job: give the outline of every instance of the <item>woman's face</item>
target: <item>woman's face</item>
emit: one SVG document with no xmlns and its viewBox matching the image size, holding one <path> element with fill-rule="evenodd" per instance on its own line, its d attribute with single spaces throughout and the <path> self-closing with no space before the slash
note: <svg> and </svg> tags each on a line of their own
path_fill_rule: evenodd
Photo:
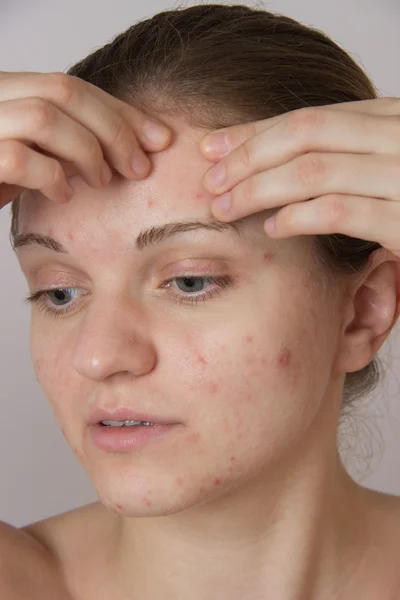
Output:
<svg viewBox="0 0 400 600">
<path fill-rule="evenodd" d="M 143 230 L 177 221 L 212 220 L 211 196 L 201 185 L 202 176 L 212 165 L 200 153 L 198 143 L 205 131 L 194 129 L 177 120 L 164 119 L 175 131 L 175 140 L 167 150 L 151 155 L 154 170 L 146 180 L 128 181 L 116 173 L 109 187 L 98 191 L 88 186 L 79 175 L 70 179 L 76 194 L 70 203 L 56 205 L 39 193 L 26 192 L 20 210 L 20 233 L 33 232 L 54 237 L 69 253 L 61 253 L 36 245 L 22 246 L 17 253 L 31 292 L 64 287 L 64 294 L 43 296 L 45 306 L 59 312 L 56 318 L 36 305 L 32 307 L 31 350 L 35 374 L 56 415 L 67 441 L 90 476 L 103 505 L 131 516 L 173 513 L 217 497 L 262 476 L 308 434 L 331 390 L 332 367 L 337 349 L 338 327 L 331 293 L 328 297 L 315 270 L 311 269 L 312 237 L 271 240 L 262 228 L 266 212 L 242 219 L 240 234 L 228 227 L 222 231 L 196 228 L 138 248 L 135 240 Z M 168 436 L 131 452 L 107 452 L 94 446 L 86 422 L 93 406 L 112 409 L 122 406 L 180 423 Z"/>
</svg>

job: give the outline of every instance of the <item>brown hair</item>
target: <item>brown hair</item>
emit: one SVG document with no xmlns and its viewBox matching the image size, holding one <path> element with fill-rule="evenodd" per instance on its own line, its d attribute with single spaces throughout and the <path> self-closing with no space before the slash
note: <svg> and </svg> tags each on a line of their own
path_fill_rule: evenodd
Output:
<svg viewBox="0 0 400 600">
<path fill-rule="evenodd" d="M 192 126 L 216 129 L 250 121 L 264 119 L 307 106 L 315 106 L 378 98 L 377 90 L 364 72 L 349 55 L 321 31 L 304 25 L 288 17 L 243 5 L 203 4 L 160 12 L 149 18 L 136 23 L 69 69 L 67 74 L 80 78 L 127 102 L 135 105 L 154 116 L 166 114 L 183 119 Z M 353 238 L 340 234 L 315 236 L 316 256 L 324 278 L 335 286 L 333 278 L 362 275 L 372 251 L 381 248 L 380 244 Z M 373 391 L 380 380 L 381 360 L 376 357 L 361 370 L 346 374 L 343 396 L 341 418 L 349 414 L 349 407 L 359 398 Z M 17 232 L 18 204 L 16 199 L 12 204 L 12 236 Z"/>
</svg>

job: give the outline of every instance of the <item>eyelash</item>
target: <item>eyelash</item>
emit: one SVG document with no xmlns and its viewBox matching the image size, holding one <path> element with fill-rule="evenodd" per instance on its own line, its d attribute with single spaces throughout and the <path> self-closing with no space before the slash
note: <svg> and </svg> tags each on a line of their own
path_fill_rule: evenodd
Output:
<svg viewBox="0 0 400 600">
<path fill-rule="evenodd" d="M 203 280 L 214 283 L 220 290 L 208 291 L 202 294 L 195 296 L 189 297 L 174 293 L 171 294 L 173 298 L 178 300 L 179 303 L 197 305 L 200 301 L 204 301 L 217 295 L 222 290 L 233 286 L 233 278 L 227 275 L 219 276 L 187 276 L 174 277 L 174 278 L 164 281 L 161 287 L 165 287 L 174 280 L 182 279 Z M 72 311 L 76 303 L 72 303 L 69 308 L 59 310 L 48 306 L 45 301 L 45 296 L 50 292 L 79 289 L 66 287 L 64 288 L 56 288 L 44 290 L 39 290 L 29 295 L 25 298 L 25 302 L 36 305 L 47 315 L 57 318 Z"/>
</svg>

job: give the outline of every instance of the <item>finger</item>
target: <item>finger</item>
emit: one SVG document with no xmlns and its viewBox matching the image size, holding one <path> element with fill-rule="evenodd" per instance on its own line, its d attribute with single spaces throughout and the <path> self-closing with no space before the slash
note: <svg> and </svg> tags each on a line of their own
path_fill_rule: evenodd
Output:
<svg viewBox="0 0 400 600">
<path fill-rule="evenodd" d="M 206 172 L 203 181 L 204 186 L 212 195 L 225 192 L 245 178 L 261 171 L 266 170 L 287 162 L 296 157 L 312 151 L 331 152 L 345 152 L 353 154 L 400 154 L 400 117 L 389 117 L 367 116 L 357 113 L 345 114 L 328 110 L 293 113 L 291 118 L 282 121 L 267 130 L 262 131 L 249 139 L 226 156 L 216 165 Z M 217 178 L 222 169 L 225 174 L 224 182 Z"/>
<path fill-rule="evenodd" d="M 229 212 L 222 212 L 219 208 L 219 203 L 225 200 L 226 194 L 216 197 L 211 208 L 216 217 L 224 221 L 232 221 L 260 211 L 308 200 L 315 197 L 333 193 L 383 198 L 400 203 L 399 169 L 397 156 L 384 155 L 366 155 L 331 153 L 318 153 L 310 152 L 282 165 L 255 175 L 239 183 L 228 192 L 231 202 L 231 206 Z"/>
<path fill-rule="evenodd" d="M 11 139 L 21 140 L 28 139 L 37 146 L 56 156 L 73 163 L 89 185 L 96 187 L 101 187 L 111 181 L 112 173 L 104 161 L 102 149 L 96 137 L 88 130 L 65 114 L 50 102 L 41 98 L 24 98 L 16 100 L 1 102 L 0 119 L 0 139 L 4 140 Z"/>
<path fill-rule="evenodd" d="M 5 184 L 20 186 L 28 189 L 39 190 L 51 200 L 58 203 L 65 202 L 71 197 L 69 191 L 73 192 L 68 183 L 62 168 L 58 161 L 52 158 L 46 157 L 23 144 L 15 140 L 8 140 L 4 141 L 0 141 L 0 207 L 2 207 L 10 201 L 9 195 L 12 191 Z"/>
<path fill-rule="evenodd" d="M 341 234 L 378 243 L 390 251 L 400 255 L 400 241 L 398 224 L 400 220 L 400 205 L 383 199 L 361 196 L 338 194 L 330 194 L 311 199 L 307 202 L 298 203 L 286 206 L 275 213 L 275 233 L 267 233 L 272 237 L 290 237 L 300 235 L 318 235 Z"/>
<path fill-rule="evenodd" d="M 382 116 L 400 116 L 400 99 L 395 97 L 383 97 L 381 98 L 359 101 L 355 101 L 317 106 L 305 107 L 277 115 L 273 117 L 254 121 L 225 128 L 218 129 L 208 133 L 200 140 L 200 148 L 204 155 L 210 160 L 217 161 L 253 136 L 274 126 L 279 123 L 291 118 L 294 113 L 314 111 L 322 111 L 327 109 L 334 111 L 350 112 L 369 115 Z M 223 149 L 213 148 L 212 143 L 212 137 L 221 132 L 226 139 L 227 148 Z"/>
<path fill-rule="evenodd" d="M 62 72 L 52 72 L 48 73 L 38 72 L 16 72 L 0 71 L 0 80 L 13 77 L 14 79 L 19 78 L 23 75 L 24 79 L 29 76 L 49 76 L 49 75 L 69 77 L 76 79 L 90 91 L 97 99 L 105 104 L 125 118 L 131 126 L 145 151 L 154 152 L 163 150 L 170 142 L 172 138 L 172 133 L 170 128 L 166 124 L 136 107 L 127 101 L 122 100 L 106 92 L 97 86 L 74 76 L 69 76 Z M 150 123 L 150 127 L 146 126 Z"/>
<path fill-rule="evenodd" d="M 131 117 L 127 119 L 128 105 L 124 106 L 124 116 L 120 115 L 122 102 L 92 85 L 78 78 L 59 73 L 43 73 L 30 76 L 6 76 L 7 84 L 0 86 L 0 102 L 29 96 L 42 98 L 49 101 L 82 126 L 90 131 L 98 140 L 103 152 L 106 161 L 124 176 L 130 178 L 142 177 L 149 172 L 150 162 L 141 148 L 135 133 L 136 129 L 140 129 L 146 119 L 141 113 L 132 107 L 131 112 Z M 138 170 L 132 171 L 132 165 Z"/>
</svg>

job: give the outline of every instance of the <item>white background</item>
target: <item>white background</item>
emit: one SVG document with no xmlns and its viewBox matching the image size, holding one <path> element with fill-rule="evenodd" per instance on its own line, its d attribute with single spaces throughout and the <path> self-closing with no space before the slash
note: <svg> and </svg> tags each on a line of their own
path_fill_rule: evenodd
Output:
<svg viewBox="0 0 400 600">
<path fill-rule="evenodd" d="M 0 460 L 0 519 L 19 526 L 95 501 L 97 497 L 88 476 L 75 457 L 61 434 L 58 424 L 34 376 L 29 353 L 30 308 L 22 301 L 28 289 L 9 243 L 9 206 L 0 212 L 0 367 L 1 389 Z M 178 3 L 150 0 L 144 3 L 131 0 L 67 0 L 2 0 L 0 7 L 0 71 L 65 71 L 74 63 L 138 20 L 160 11 L 178 7 Z M 262 8 L 286 15 L 324 31 L 351 54 L 377 85 L 380 95 L 400 96 L 400 5 L 398 0 L 295 0 L 276 0 L 263 3 Z M 400 495 L 400 396 L 398 383 L 399 359 L 398 324 L 380 352 L 387 365 L 386 383 L 364 405 L 354 431 L 351 427 L 345 433 L 345 440 L 351 450 L 345 462 L 353 477 L 368 487 Z M 186 2 L 184 6 L 191 6 L 197 2 Z"/>
</svg>

